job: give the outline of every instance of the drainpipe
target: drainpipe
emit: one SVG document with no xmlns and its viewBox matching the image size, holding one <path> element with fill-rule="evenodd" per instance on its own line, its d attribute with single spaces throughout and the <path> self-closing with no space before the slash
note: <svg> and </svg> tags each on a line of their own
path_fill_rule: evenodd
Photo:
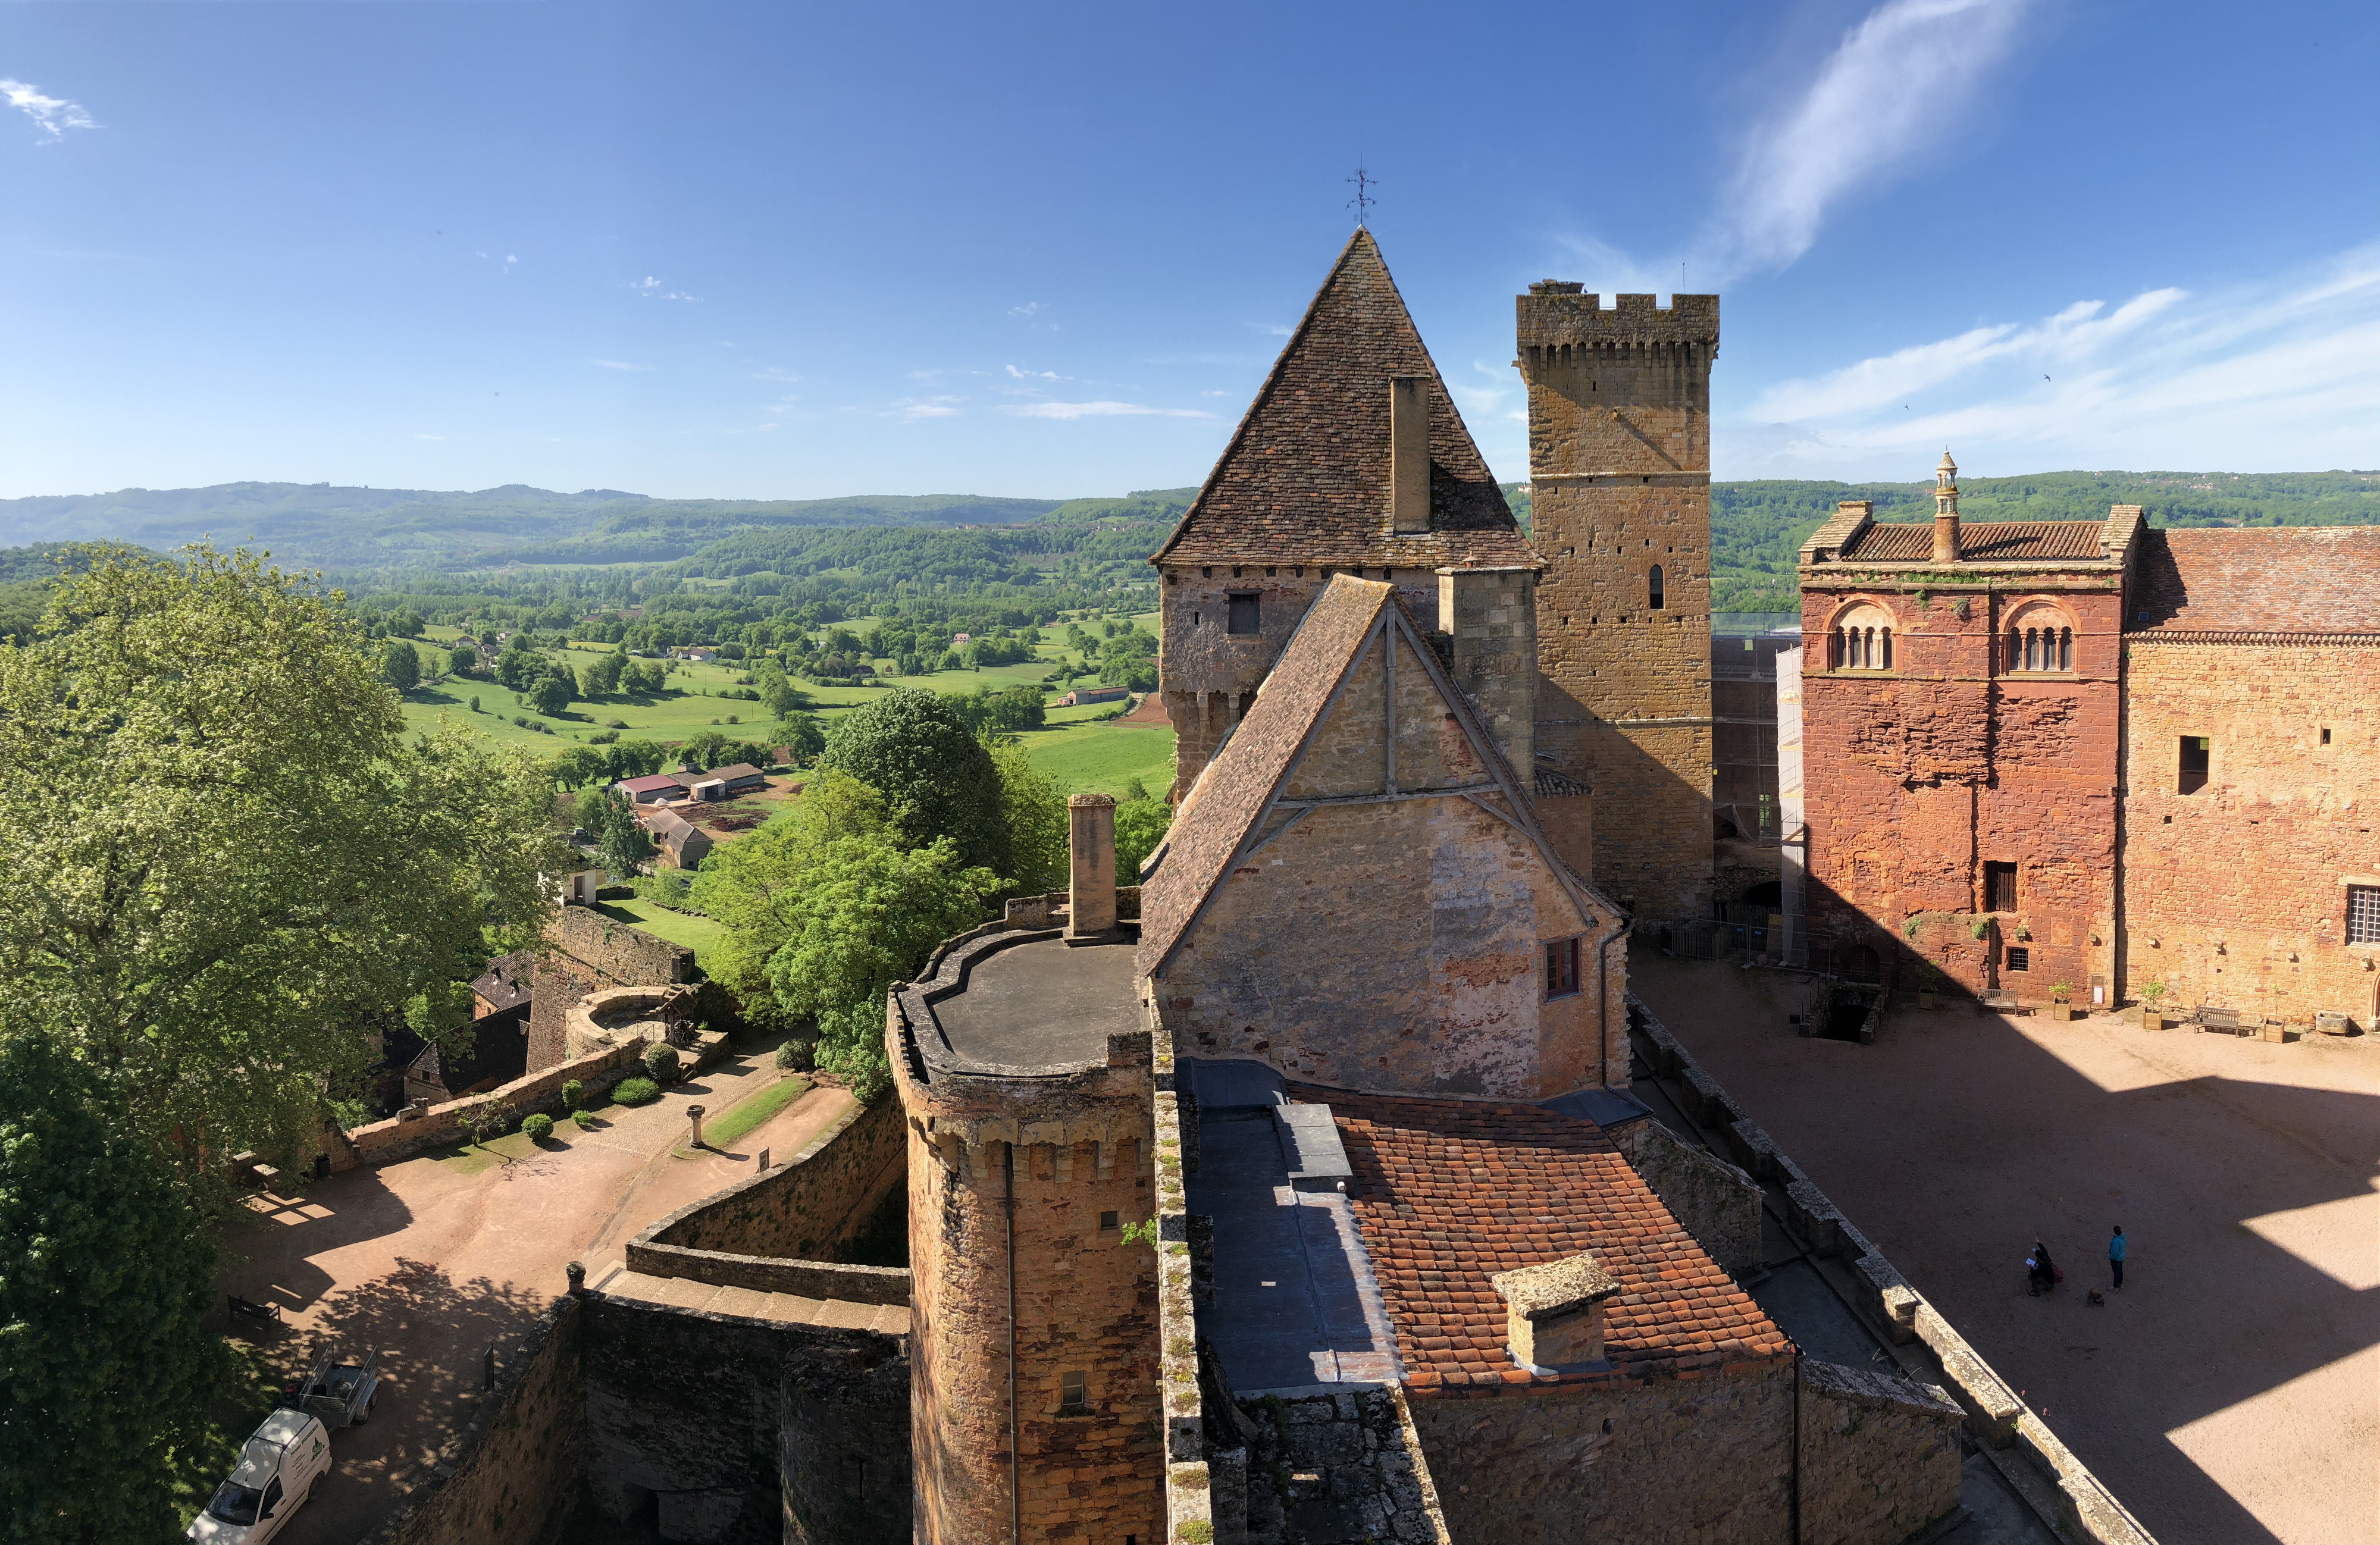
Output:
<svg viewBox="0 0 2380 1545">
<path fill-rule="evenodd" d="M 1791 1459 L 1791 1538 L 1793 1545 L 1803 1545 L 1801 1456 L 1802 1443 L 1802 1369 L 1803 1352 L 1797 1343 L 1793 1345 L 1793 1448 Z"/>
<path fill-rule="evenodd" d="M 1011 1545 L 1021 1545 L 1021 1500 L 1017 1435 L 1016 1375 L 1014 1188 L 1014 1142 L 1005 1144 L 1005 1175 L 1004 1200 L 1006 1219 L 1007 1369 L 1009 1431 L 1011 1455 L 1011 1502 L 1012 1522 Z"/>
</svg>

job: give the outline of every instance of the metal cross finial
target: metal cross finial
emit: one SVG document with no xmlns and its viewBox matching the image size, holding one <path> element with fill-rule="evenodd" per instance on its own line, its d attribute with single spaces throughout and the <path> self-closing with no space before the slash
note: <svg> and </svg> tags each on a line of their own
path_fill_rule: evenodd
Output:
<svg viewBox="0 0 2380 1545">
<path fill-rule="evenodd" d="M 1378 185 L 1378 179 L 1369 178 L 1360 155 L 1357 173 L 1344 180 L 1357 188 L 1356 196 L 1347 203 L 1356 211 L 1359 228 L 1366 226 L 1367 210 L 1378 202 L 1377 199 L 1369 195 L 1368 188 Z"/>
</svg>

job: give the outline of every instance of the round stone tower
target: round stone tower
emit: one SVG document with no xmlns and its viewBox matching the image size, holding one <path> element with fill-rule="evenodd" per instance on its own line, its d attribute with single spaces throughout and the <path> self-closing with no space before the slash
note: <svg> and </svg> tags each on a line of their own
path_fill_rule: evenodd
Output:
<svg viewBox="0 0 2380 1545">
<path fill-rule="evenodd" d="M 1163 1463 L 1153 1243 L 1126 1231 L 1152 1217 L 1150 1035 L 1135 990 L 1136 922 L 1113 923 L 1093 934 L 992 926 L 947 944 L 919 983 L 896 987 L 888 1006 L 888 1046 L 907 1124 L 913 1344 L 912 1455 L 917 1539 L 923 1545 L 983 1545 L 1017 1539 L 1155 1542 L 1161 1537 Z"/>
</svg>

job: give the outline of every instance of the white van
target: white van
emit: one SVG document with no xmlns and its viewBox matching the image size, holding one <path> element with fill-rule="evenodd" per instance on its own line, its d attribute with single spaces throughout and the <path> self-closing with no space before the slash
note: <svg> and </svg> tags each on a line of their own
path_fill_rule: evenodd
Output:
<svg viewBox="0 0 2380 1545">
<path fill-rule="evenodd" d="M 237 1466 L 186 1532 L 187 1539 L 215 1545 L 259 1545 L 276 1537 L 300 1505 L 310 1499 L 333 1465 L 328 1436 L 322 1420 L 305 1412 L 287 1408 L 274 1410 L 247 1441 Z"/>
</svg>

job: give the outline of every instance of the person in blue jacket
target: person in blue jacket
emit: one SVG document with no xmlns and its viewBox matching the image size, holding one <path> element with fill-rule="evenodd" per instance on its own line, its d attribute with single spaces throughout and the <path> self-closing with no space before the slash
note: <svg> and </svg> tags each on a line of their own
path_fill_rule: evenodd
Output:
<svg viewBox="0 0 2380 1545">
<path fill-rule="evenodd" d="M 2126 1239 L 2121 1225 L 2115 1225 L 2107 1250 L 2114 1287 L 2119 1290 L 2122 1287 L 2126 1255 Z"/>
</svg>

